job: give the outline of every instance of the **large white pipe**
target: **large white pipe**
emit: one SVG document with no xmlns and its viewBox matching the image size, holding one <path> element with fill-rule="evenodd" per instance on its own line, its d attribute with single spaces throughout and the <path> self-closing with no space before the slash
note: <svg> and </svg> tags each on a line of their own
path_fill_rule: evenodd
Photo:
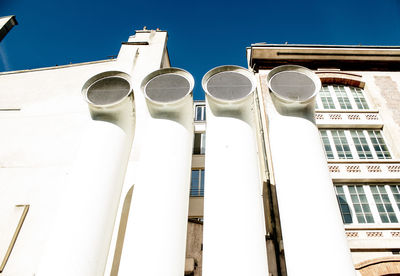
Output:
<svg viewBox="0 0 400 276">
<path fill-rule="evenodd" d="M 44 254 L 41 259 L 36 275 L 40 276 L 51 275 L 72 275 L 76 276 L 103 275 L 106 263 L 116 215 L 132 140 L 134 127 L 134 114 L 133 95 L 128 75 L 121 72 L 106 72 L 95 76 L 87 81 L 83 88 L 84 95 L 89 104 L 90 111 L 93 119 L 90 123 L 81 143 L 67 186 L 62 187 L 62 194 L 54 227 L 51 232 Z"/>
<path fill-rule="evenodd" d="M 203 237 L 203 276 L 210 276 L 220 275 L 241 276 L 246 275 L 259 276 L 268 276 L 268 270 L 262 197 L 262 183 L 259 170 L 255 124 L 254 99 L 255 82 L 254 75 L 246 69 L 235 66 L 222 66 L 213 69 L 204 76 L 202 84 L 206 92 L 207 108 L 207 128 L 205 162 L 204 226 Z"/>
<path fill-rule="evenodd" d="M 177 68 L 166 68 L 151 73 L 142 81 L 142 87 L 151 116 L 146 123 L 146 135 L 140 154 L 140 163 L 137 180 L 132 198 L 130 215 L 128 219 L 124 243 L 118 275 L 175 276 L 184 274 L 187 224 L 191 167 L 193 136 L 193 106 L 192 91 L 194 83 L 193 77 L 187 72 Z"/>
<path fill-rule="evenodd" d="M 287 271 L 289 276 L 315 276 L 319 275 L 344 276 L 356 275 L 354 269 L 343 226 L 331 178 L 329 173 L 323 148 L 318 131 L 314 121 L 314 114 L 315 98 L 320 89 L 321 85 L 319 78 L 311 71 L 303 67 L 286 65 L 277 67 L 270 72 L 267 79 L 271 97 L 267 97 L 266 109 L 269 121 L 269 136 L 274 178 L 275 178 Z"/>
</svg>

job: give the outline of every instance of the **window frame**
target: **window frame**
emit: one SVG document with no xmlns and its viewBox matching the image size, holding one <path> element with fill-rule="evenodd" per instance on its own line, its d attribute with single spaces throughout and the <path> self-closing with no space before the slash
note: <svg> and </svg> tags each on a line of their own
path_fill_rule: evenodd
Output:
<svg viewBox="0 0 400 276">
<path fill-rule="evenodd" d="M 194 121 L 202 122 L 206 121 L 206 105 L 204 104 L 195 104 L 194 109 Z M 200 114 L 199 116 L 197 115 Z M 197 118 L 199 117 L 200 119 Z"/>
<path fill-rule="evenodd" d="M 190 193 L 190 197 L 204 197 L 204 182 L 205 172 L 204 168 L 192 168 L 191 171 L 191 175 L 190 190 L 189 195 Z M 198 172 L 198 177 L 196 182 L 194 185 L 193 177 L 193 173 L 194 171 Z"/>
<path fill-rule="evenodd" d="M 328 142 L 332 152 L 333 158 L 329 157 L 325 150 L 327 160 L 333 161 L 334 160 L 349 160 L 358 161 L 363 160 L 376 161 L 391 160 L 393 159 L 393 155 L 384 136 L 383 131 L 378 129 L 338 129 L 334 128 L 330 129 L 324 129 L 319 129 L 321 140 L 325 149 L 327 146 L 326 142 Z M 366 140 L 369 151 L 372 155 L 372 158 L 360 158 L 356 145 L 352 135 L 352 131 L 360 132 L 361 130 L 363 135 Z M 347 157 L 341 158 L 338 151 L 332 131 L 343 131 L 345 138 L 350 149 L 351 155 L 353 157 Z M 369 132 L 374 132 L 378 131 L 382 139 L 387 150 L 388 156 L 386 154 L 382 154 L 384 158 L 379 158 L 378 152 L 376 151 Z M 322 135 L 321 131 L 325 132 L 327 135 Z"/>
<path fill-rule="evenodd" d="M 192 154 L 195 155 L 205 155 L 206 145 L 206 133 L 204 132 L 195 132 L 194 135 L 193 140 L 193 149 Z M 196 136 L 198 137 L 199 134 L 200 136 L 200 143 L 198 152 L 194 150 L 196 150 L 197 149 L 196 144 Z"/>
<path fill-rule="evenodd" d="M 372 225 L 387 226 L 400 225 L 400 207 L 395 198 L 393 194 L 392 186 L 396 186 L 396 187 L 400 192 L 400 183 L 334 183 L 335 193 L 343 224 L 346 226 L 353 227 L 353 226 Z M 359 222 L 349 188 L 351 186 L 360 186 L 363 188 L 371 214 L 372 214 L 373 222 Z M 383 222 L 379 211 L 377 205 L 378 203 L 375 201 L 373 192 L 371 186 L 376 186 L 383 187 L 389 199 L 391 207 L 393 208 L 395 216 L 396 216 L 397 222 Z M 343 193 L 345 197 L 345 200 L 349 208 L 352 222 L 351 223 L 345 222 L 344 218 L 344 214 L 340 206 L 338 194 L 338 187 L 342 187 Z"/>
<path fill-rule="evenodd" d="M 371 105 L 366 95 L 365 90 L 359 87 L 339 84 L 323 84 L 320 91 L 325 92 L 324 99 L 326 98 L 326 104 L 324 107 L 324 102 L 321 97 L 323 94 L 318 93 L 316 99 L 316 108 L 322 110 L 344 110 L 348 111 L 353 110 L 355 111 L 360 110 L 364 111 L 367 110 L 371 110 Z M 350 107 L 346 106 L 343 109 L 340 102 L 341 97 L 337 96 L 339 91 L 341 95 L 346 100 L 348 100 Z M 360 105 L 356 102 L 360 101 Z M 361 104 L 363 108 L 359 108 Z M 356 93 L 357 97 L 354 97 Z"/>
</svg>

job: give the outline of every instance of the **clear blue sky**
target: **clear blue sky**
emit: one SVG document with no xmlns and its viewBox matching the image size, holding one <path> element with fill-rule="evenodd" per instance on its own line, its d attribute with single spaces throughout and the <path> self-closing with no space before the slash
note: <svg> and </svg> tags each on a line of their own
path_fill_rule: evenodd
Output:
<svg viewBox="0 0 400 276">
<path fill-rule="evenodd" d="M 133 1 L 114 0 L 110 1 L 60 0 L 0 0 L 0 16 L 15 15 L 19 23 L 0 43 L 0 71 L 27 69 L 105 59 L 109 56 L 118 54 L 120 43 L 145 25 L 149 29 L 159 28 L 168 31 L 169 35 L 168 47 L 172 66 L 186 69 L 194 75 L 196 83 L 195 99 L 203 98 L 200 81 L 205 72 L 216 66 L 228 64 L 246 66 L 245 48 L 256 42 L 278 43 L 325 44 L 400 45 L 400 0 L 369 0 L 359 1 L 345 0 L 325 1 L 321 0 L 241 1 L 179 1 L 175 0 Z"/>
</svg>

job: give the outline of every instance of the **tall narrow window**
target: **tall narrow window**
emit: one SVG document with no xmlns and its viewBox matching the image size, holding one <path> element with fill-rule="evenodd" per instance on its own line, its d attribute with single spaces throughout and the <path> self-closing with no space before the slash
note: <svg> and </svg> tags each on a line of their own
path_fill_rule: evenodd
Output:
<svg viewBox="0 0 400 276">
<path fill-rule="evenodd" d="M 373 157 L 367 141 L 364 135 L 362 130 L 351 130 L 350 132 L 356 148 L 358 156 L 361 159 L 372 159 Z"/>
<path fill-rule="evenodd" d="M 206 120 L 206 109 L 205 105 L 197 105 L 195 108 L 195 120 L 198 121 L 202 121 Z"/>
<path fill-rule="evenodd" d="M 348 204 L 346 198 L 344 191 L 343 186 L 336 186 L 336 193 L 338 202 L 342 217 L 343 223 L 348 224 L 353 222 L 353 221 L 350 209 Z"/>
<path fill-rule="evenodd" d="M 358 223 L 374 223 L 374 221 L 372 213 L 366 196 L 362 185 L 349 185 L 348 187 L 350 194 L 351 199 L 355 212 Z"/>
<path fill-rule="evenodd" d="M 380 131 L 373 130 L 369 130 L 368 133 L 372 143 L 374 149 L 376 154 L 377 154 L 378 159 L 391 159 L 391 156 Z"/>
<path fill-rule="evenodd" d="M 197 196 L 204 196 L 204 169 L 194 169 L 192 170 L 191 179 L 191 183 L 190 196 L 196 197 Z"/>
<path fill-rule="evenodd" d="M 335 109 L 335 106 L 330 92 L 328 86 L 324 85 L 321 89 L 319 93 L 320 98 L 324 109 Z"/>
<path fill-rule="evenodd" d="M 380 217 L 382 222 L 385 223 L 397 223 L 398 221 L 388 195 L 386 191 L 384 186 L 372 185 L 371 184 L 370 188 Z"/>
<path fill-rule="evenodd" d="M 331 130 L 331 132 L 335 146 L 338 156 L 339 159 L 353 159 L 349 145 L 343 130 Z"/>
<path fill-rule="evenodd" d="M 324 146 L 327 158 L 330 159 L 334 159 L 334 157 L 331 145 L 330 144 L 329 138 L 326 130 L 320 130 L 321 136 Z"/>
<path fill-rule="evenodd" d="M 390 187 L 396 204 L 400 212 L 400 185 L 391 185 Z"/>
<path fill-rule="evenodd" d="M 193 154 L 205 154 L 205 133 L 195 133 L 194 137 L 194 141 Z"/>
<path fill-rule="evenodd" d="M 352 109 L 352 107 L 349 99 L 345 90 L 344 86 L 340 86 L 334 85 L 333 88 L 334 90 L 341 109 Z"/>
<path fill-rule="evenodd" d="M 349 88 L 351 92 L 355 102 L 358 108 L 363 110 L 365 109 L 369 109 L 369 107 L 363 93 L 363 90 L 359 88 L 353 87 L 349 87 Z"/>
</svg>

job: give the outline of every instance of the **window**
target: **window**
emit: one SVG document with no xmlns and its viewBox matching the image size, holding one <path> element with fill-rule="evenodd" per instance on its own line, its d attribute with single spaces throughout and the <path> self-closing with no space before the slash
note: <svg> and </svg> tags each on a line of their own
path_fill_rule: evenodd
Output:
<svg viewBox="0 0 400 276">
<path fill-rule="evenodd" d="M 383 136 L 380 130 L 337 130 L 333 129 L 331 130 L 320 130 L 321 137 L 325 150 L 327 159 L 361 159 L 359 160 L 368 159 L 391 159 L 391 155 L 388 148 L 385 143 Z"/>
<path fill-rule="evenodd" d="M 359 224 L 360 223 L 374 223 L 373 215 L 372 215 L 370 207 L 364 190 L 364 187 L 360 185 L 349 185 L 348 188 L 350 195 L 356 218 Z"/>
<path fill-rule="evenodd" d="M 338 202 L 342 217 L 343 222 L 346 224 L 352 223 L 353 222 L 351 213 L 350 208 L 346 200 L 346 197 L 344 191 L 343 186 L 336 186 L 335 189 L 336 187 L 337 198 Z"/>
<path fill-rule="evenodd" d="M 335 106 L 332 98 L 331 93 L 328 87 L 328 86 L 323 85 L 319 93 L 319 99 L 322 103 L 323 109 L 335 109 Z M 318 103 L 318 98 L 317 101 Z"/>
<path fill-rule="evenodd" d="M 357 87 L 353 87 L 341 85 L 323 85 L 318 95 L 317 100 L 317 106 L 323 109 L 337 109 L 352 110 L 356 109 L 361 110 L 369 109 L 369 106 L 365 97 L 363 89 Z"/>
<path fill-rule="evenodd" d="M 362 130 L 351 130 L 350 132 L 359 158 L 362 159 L 372 159 L 373 157 L 364 134 Z"/>
<path fill-rule="evenodd" d="M 391 203 L 389 199 L 388 195 L 384 186 L 372 185 L 371 184 L 370 188 L 376 205 L 382 222 L 385 223 L 397 223 L 398 221 L 395 213 Z"/>
<path fill-rule="evenodd" d="M 194 138 L 193 154 L 205 154 L 205 133 L 195 133 Z"/>
<path fill-rule="evenodd" d="M 370 136 L 373 147 L 379 159 L 391 159 L 391 156 L 386 145 L 382 135 L 380 131 L 373 130 L 375 131 L 369 130 L 371 131 L 368 131 L 369 136 Z"/>
<path fill-rule="evenodd" d="M 205 105 L 196 105 L 195 108 L 195 121 L 205 121 L 206 119 L 206 109 Z"/>
<path fill-rule="evenodd" d="M 358 109 L 369 109 L 369 107 L 364 96 L 362 88 L 350 87 L 349 88 L 351 92 Z"/>
<path fill-rule="evenodd" d="M 191 177 L 191 181 L 190 196 L 195 196 L 193 197 L 200 196 L 204 196 L 204 169 L 192 169 Z"/>
<path fill-rule="evenodd" d="M 331 130 L 330 132 L 332 136 L 337 155 L 339 159 L 353 159 L 353 158 L 347 139 L 345 134 L 343 130 Z"/>
<path fill-rule="evenodd" d="M 341 109 L 352 109 L 352 104 L 351 106 L 350 101 L 345 89 L 344 86 L 340 86 L 334 85 L 332 86 L 336 96 L 338 102 Z"/>
<path fill-rule="evenodd" d="M 400 185 L 391 185 L 390 188 L 391 188 L 391 192 L 393 193 L 394 200 L 399 210 L 400 210 Z"/>
<path fill-rule="evenodd" d="M 398 223 L 398 218 L 400 217 L 399 194 L 400 185 L 336 185 L 335 188 L 338 202 L 344 224 L 357 224 L 376 223 L 380 224 L 393 223 Z"/>
<path fill-rule="evenodd" d="M 332 147 L 331 147 L 327 132 L 326 130 L 320 130 L 321 137 L 323 142 L 327 158 L 328 159 L 334 159 L 333 150 L 332 152 Z"/>
</svg>

